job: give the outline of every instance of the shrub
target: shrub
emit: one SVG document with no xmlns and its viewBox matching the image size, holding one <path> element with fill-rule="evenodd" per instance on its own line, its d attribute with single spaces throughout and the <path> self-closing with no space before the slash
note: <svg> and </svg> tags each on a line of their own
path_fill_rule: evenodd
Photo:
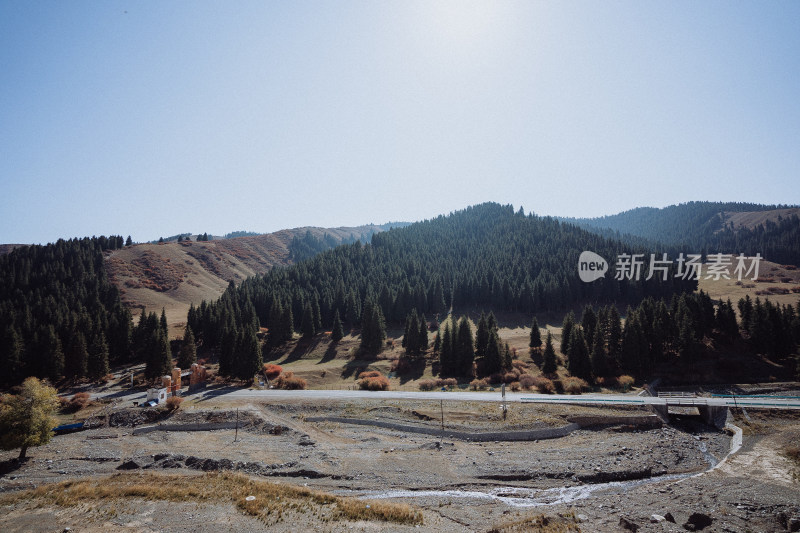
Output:
<svg viewBox="0 0 800 533">
<path fill-rule="evenodd" d="M 443 387 L 451 388 L 456 387 L 458 383 L 456 378 L 440 378 L 436 380 L 436 386 L 440 388 Z"/>
<path fill-rule="evenodd" d="M 523 374 L 530 368 L 530 364 L 521 360 L 513 360 L 512 365 L 513 369 L 519 374 Z"/>
<path fill-rule="evenodd" d="M 418 386 L 421 391 L 433 391 L 436 387 L 436 381 L 431 379 L 425 379 L 418 382 Z"/>
<path fill-rule="evenodd" d="M 276 386 L 279 388 L 289 390 L 301 390 L 306 388 L 307 384 L 306 380 L 295 376 L 290 370 L 279 375 L 276 381 Z"/>
<path fill-rule="evenodd" d="M 179 409 L 182 402 L 183 402 L 183 398 L 176 396 L 171 396 L 166 400 L 166 405 L 169 411 L 175 411 Z"/>
<path fill-rule="evenodd" d="M 547 394 L 551 394 L 555 392 L 555 387 L 553 383 L 550 379 L 540 376 L 534 376 L 533 379 L 533 385 L 538 389 L 540 393 Z"/>
<path fill-rule="evenodd" d="M 78 411 L 84 408 L 91 403 L 91 398 L 89 392 L 79 392 L 74 395 L 68 404 L 69 409 L 74 411 Z"/>
<path fill-rule="evenodd" d="M 263 372 L 265 376 L 268 380 L 273 380 L 277 378 L 281 374 L 283 370 L 281 366 L 273 364 L 263 364 Z"/>
<path fill-rule="evenodd" d="M 528 390 L 535 386 L 535 377 L 529 374 L 522 374 L 519 378 L 519 384 L 523 389 Z"/>
<path fill-rule="evenodd" d="M 484 379 L 476 379 L 470 382 L 471 389 L 476 391 L 479 390 L 485 390 L 488 386 L 489 384 L 487 378 L 482 378 Z"/>
<path fill-rule="evenodd" d="M 630 390 L 635 381 L 633 377 L 629 375 L 622 375 L 617 378 L 617 380 L 619 387 L 626 391 Z"/>
<path fill-rule="evenodd" d="M 382 376 L 381 372 L 374 370 L 370 371 L 366 371 L 359 373 L 358 378 L 359 379 L 373 378 L 380 377 Z"/>
<path fill-rule="evenodd" d="M 518 392 L 521 390 L 521 386 L 519 381 L 515 381 L 511 383 L 510 384 L 510 388 L 512 392 Z"/>
<path fill-rule="evenodd" d="M 588 383 L 584 380 L 580 378 L 574 377 L 563 378 L 563 387 L 565 392 L 571 394 L 579 394 L 583 391 L 588 389 L 589 387 Z"/>
<path fill-rule="evenodd" d="M 503 375 L 503 380 L 502 378 L 503 383 L 509 384 L 513 382 L 518 380 L 519 376 L 519 373 L 515 372 L 508 372 Z"/>
<path fill-rule="evenodd" d="M 384 391 L 388 390 L 390 385 L 389 381 L 385 376 L 380 375 L 378 376 L 366 377 L 360 381 L 359 385 L 362 390 L 379 391 Z"/>
</svg>

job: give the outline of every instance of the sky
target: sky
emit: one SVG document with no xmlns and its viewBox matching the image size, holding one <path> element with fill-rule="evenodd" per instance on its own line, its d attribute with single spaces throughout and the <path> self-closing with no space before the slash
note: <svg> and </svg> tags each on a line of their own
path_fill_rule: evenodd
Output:
<svg viewBox="0 0 800 533">
<path fill-rule="evenodd" d="M 46 243 L 62 238 L 115 234 L 145 241 L 186 232 L 220 235 L 237 230 L 264 232 L 303 226 L 331 227 L 427 219 L 485 201 L 495 201 L 544 215 L 595 217 L 642 206 L 660 207 L 695 200 L 799 204 L 800 192 L 800 1 L 785 1 L 430 1 L 78 1 L 3 0 L 0 4 L 0 243 Z"/>
</svg>

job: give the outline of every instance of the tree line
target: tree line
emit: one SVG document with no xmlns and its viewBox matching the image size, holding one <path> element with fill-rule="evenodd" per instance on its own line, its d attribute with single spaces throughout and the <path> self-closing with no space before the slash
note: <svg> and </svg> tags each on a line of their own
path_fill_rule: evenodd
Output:
<svg viewBox="0 0 800 533">
<path fill-rule="evenodd" d="M 432 317 L 454 308 L 483 308 L 528 313 L 560 310 L 583 301 L 637 303 L 644 297 L 667 297 L 678 292 L 695 290 L 696 282 L 669 276 L 666 282 L 657 277 L 652 279 L 616 280 L 612 273 L 593 283 L 582 283 L 577 275 L 577 261 L 581 251 L 592 250 L 607 258 L 626 252 L 650 253 L 644 249 L 633 250 L 618 241 L 607 239 L 575 226 L 497 204 L 487 203 L 426 221 L 374 234 L 370 244 L 357 242 L 327 250 L 292 266 L 275 268 L 262 275 L 248 278 L 237 287 L 231 284 L 219 300 L 191 308 L 187 320 L 205 349 L 218 349 L 227 329 L 234 331 L 266 325 L 269 329 L 267 343 L 274 347 L 291 338 L 291 331 L 331 330 L 336 313 L 345 328 L 358 328 L 366 322 L 402 324 L 412 309 Z"/>
</svg>

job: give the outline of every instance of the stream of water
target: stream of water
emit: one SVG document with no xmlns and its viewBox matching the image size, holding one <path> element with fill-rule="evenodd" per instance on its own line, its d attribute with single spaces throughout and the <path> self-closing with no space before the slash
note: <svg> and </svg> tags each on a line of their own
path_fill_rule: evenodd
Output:
<svg viewBox="0 0 800 533">
<path fill-rule="evenodd" d="M 597 492 L 623 492 L 639 486 L 667 481 L 674 481 L 698 475 L 694 473 L 671 474 L 636 480 L 610 482 L 544 489 L 517 487 L 497 487 L 486 491 L 453 489 L 447 490 L 392 490 L 370 491 L 360 493 L 357 498 L 374 500 L 381 499 L 408 498 L 417 499 L 421 498 L 430 499 L 436 498 L 473 500 L 478 501 L 497 501 L 513 507 L 534 507 L 566 504 L 588 498 Z M 711 470 L 718 464 L 719 460 L 709 452 L 705 443 L 701 442 L 697 444 Z"/>
</svg>

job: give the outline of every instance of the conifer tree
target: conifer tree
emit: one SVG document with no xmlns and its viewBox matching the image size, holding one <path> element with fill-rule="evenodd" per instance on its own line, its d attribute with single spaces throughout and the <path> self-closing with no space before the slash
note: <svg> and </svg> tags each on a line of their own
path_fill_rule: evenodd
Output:
<svg viewBox="0 0 800 533">
<path fill-rule="evenodd" d="M 453 340 L 450 327 L 451 320 L 447 320 L 445 323 L 444 328 L 442 332 L 440 352 L 440 375 L 451 375 L 453 372 Z"/>
<path fill-rule="evenodd" d="M 247 380 L 251 379 L 262 369 L 263 363 L 260 347 L 256 336 L 253 330 L 248 327 L 242 330 L 238 343 L 238 347 L 236 359 L 236 376 L 241 379 Z"/>
<path fill-rule="evenodd" d="M 419 350 L 422 352 L 426 352 L 428 348 L 429 344 L 428 337 L 428 327 L 426 318 L 424 314 L 420 317 L 419 330 L 419 338 L 418 336 Z"/>
<path fill-rule="evenodd" d="M 362 321 L 360 349 L 366 353 L 375 355 L 381 352 L 383 347 L 383 342 L 386 338 L 385 329 L 385 321 L 379 306 L 373 302 L 371 298 L 368 297 L 362 310 Z"/>
<path fill-rule="evenodd" d="M 555 351 L 553 346 L 551 333 L 548 331 L 545 344 L 542 369 L 543 374 L 554 374 L 557 370 L 557 364 Z"/>
<path fill-rule="evenodd" d="M 621 349 L 622 329 L 620 316 L 616 306 L 611 305 L 608 314 L 608 320 L 606 329 L 607 333 L 607 346 L 608 360 L 613 363 L 619 363 L 620 359 Z"/>
<path fill-rule="evenodd" d="M 75 378 L 86 377 L 88 369 L 88 351 L 84 334 L 79 330 L 73 337 L 69 348 L 65 358 L 65 368 L 67 376 Z"/>
<path fill-rule="evenodd" d="M 582 329 L 588 346 L 592 346 L 597 322 L 597 317 L 591 305 L 587 305 L 584 309 L 581 322 Z"/>
<path fill-rule="evenodd" d="M 301 333 L 304 338 L 309 338 L 313 337 L 315 333 L 314 320 L 314 314 L 311 305 L 307 302 L 304 308 L 301 325 Z"/>
<path fill-rule="evenodd" d="M 89 350 L 88 359 L 88 376 L 93 379 L 97 379 L 108 375 L 110 371 L 108 347 L 105 336 L 102 332 L 95 336 Z"/>
<path fill-rule="evenodd" d="M 159 324 L 161 329 L 165 335 L 166 336 L 168 336 L 168 325 L 166 316 L 165 311 L 165 310 L 162 306 L 162 310 Z"/>
<path fill-rule="evenodd" d="M 342 324 L 340 318 L 339 311 L 337 308 L 334 314 L 333 326 L 331 334 L 331 338 L 334 343 L 338 343 L 344 336 Z"/>
<path fill-rule="evenodd" d="M 489 328 L 487 318 L 484 312 L 482 311 L 477 325 L 476 336 L 476 346 L 475 353 L 476 357 L 481 358 L 485 356 L 489 337 Z"/>
<path fill-rule="evenodd" d="M 535 315 L 532 321 L 530 337 L 529 347 L 533 348 L 537 350 L 541 347 L 542 342 L 540 329 Z"/>
<path fill-rule="evenodd" d="M 596 377 L 603 377 L 609 374 L 609 368 L 603 336 L 604 337 L 601 324 L 598 320 L 595 327 L 595 333 L 593 336 L 593 342 L 591 356 L 592 373 Z"/>
<path fill-rule="evenodd" d="M 127 246 L 131 246 L 133 243 L 131 236 L 129 235 L 126 240 L 125 244 L 126 248 Z"/>
<path fill-rule="evenodd" d="M 582 328 L 576 326 L 570 329 L 570 340 L 568 346 L 568 369 L 571 375 L 585 380 L 591 383 L 591 371 L 592 369 L 588 350 Z"/>
<path fill-rule="evenodd" d="M 564 355 L 568 355 L 568 348 L 571 336 L 571 332 L 574 326 L 575 322 L 574 317 L 574 313 L 570 310 L 564 318 L 562 325 L 562 335 L 561 339 L 560 350 Z"/>
<path fill-rule="evenodd" d="M 467 377 L 472 377 L 473 373 L 474 353 L 473 338 L 470 324 L 466 316 L 462 316 L 458 324 L 457 332 L 455 336 L 454 353 L 454 369 L 459 375 Z"/>
<path fill-rule="evenodd" d="M 182 369 L 189 369 L 196 361 L 196 347 L 194 335 L 190 326 L 187 323 L 185 330 L 177 365 Z"/>
<path fill-rule="evenodd" d="M 501 345 L 496 330 L 490 330 L 486 349 L 486 353 L 484 357 L 484 370 L 487 375 L 495 374 L 502 371 L 504 366 L 504 355 L 502 352 Z"/>
</svg>

